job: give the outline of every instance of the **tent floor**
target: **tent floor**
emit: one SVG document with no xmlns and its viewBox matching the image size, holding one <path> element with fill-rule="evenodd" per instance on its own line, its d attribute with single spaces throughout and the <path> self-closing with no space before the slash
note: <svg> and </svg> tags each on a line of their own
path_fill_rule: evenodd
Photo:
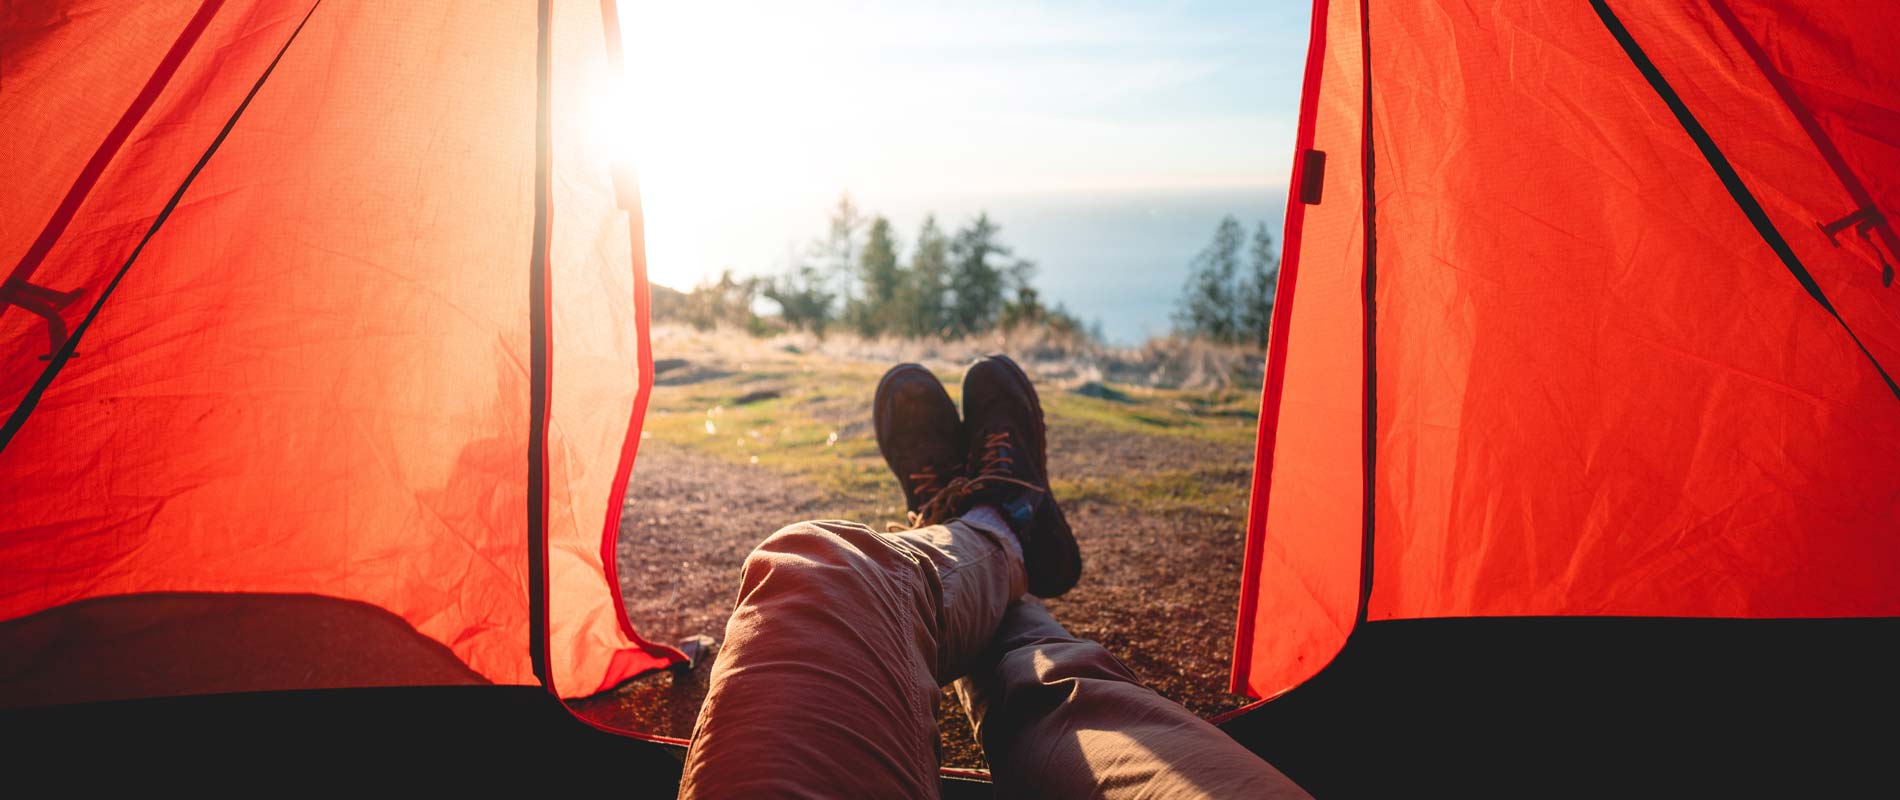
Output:
<svg viewBox="0 0 1900 800">
<path fill-rule="evenodd" d="M 1315 678 L 1223 727 L 1320 797 L 1444 795 L 1467 796 L 1758 796 L 1784 789 L 1794 796 L 1900 796 L 1900 619 L 1824 620 L 1712 620 L 1604 618 L 1497 618 L 1391 621 L 1362 624 L 1334 663 Z"/>
<path fill-rule="evenodd" d="M 1790 789 L 1807 796 L 1894 795 L 1900 790 L 1900 620 L 1725 621 L 1539 618 L 1381 622 L 1362 625 L 1345 652 L 1322 674 L 1293 692 L 1227 723 L 1224 729 L 1322 797 L 1452 794 L 1467 796 L 1758 794 Z M 680 748 L 605 734 L 579 722 L 534 687 L 467 686 L 262 692 L 53 706 L 0 711 L 0 746 L 13 776 L 34 775 L 79 787 L 122 782 L 142 787 L 303 789 L 319 783 L 361 786 L 469 784 L 492 790 L 518 779 L 542 790 L 602 784 L 625 796 L 671 796 L 680 774 Z M 985 784 L 946 779 L 946 797 L 984 797 Z"/>
</svg>

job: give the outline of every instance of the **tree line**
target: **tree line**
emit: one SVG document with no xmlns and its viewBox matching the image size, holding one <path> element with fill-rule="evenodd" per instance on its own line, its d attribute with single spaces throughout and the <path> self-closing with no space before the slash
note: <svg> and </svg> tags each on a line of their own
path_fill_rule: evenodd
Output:
<svg viewBox="0 0 1900 800">
<path fill-rule="evenodd" d="M 832 210 L 825 235 L 812 241 L 781 273 L 768 277 L 736 277 L 730 269 L 684 295 L 656 295 L 655 317 L 680 319 L 703 329 L 732 324 L 758 336 L 791 328 L 817 334 L 844 329 L 865 337 L 954 338 L 1025 327 L 1040 327 L 1060 335 L 1102 339 L 1098 326 L 1085 326 L 1061 304 L 1046 305 L 1032 284 L 1036 264 L 1019 256 L 1001 239 L 1001 226 L 983 212 L 953 231 L 944 230 L 933 215 L 926 215 L 906 253 L 894 225 L 881 214 L 864 214 L 846 194 Z M 1280 263 L 1265 223 L 1257 224 L 1250 236 L 1236 217 L 1229 215 L 1219 221 L 1211 241 L 1189 262 L 1188 277 L 1173 315 L 1175 332 L 1185 337 L 1261 347 L 1266 345 Z M 777 318 L 761 317 L 755 310 L 761 298 L 779 307 Z"/>
<path fill-rule="evenodd" d="M 826 234 L 815 240 L 777 276 L 737 278 L 728 269 L 717 280 L 700 285 L 668 312 L 703 329 L 729 323 L 759 334 L 781 327 L 823 334 L 841 328 L 865 337 L 955 338 L 1023 326 L 1045 326 L 1060 333 L 1088 335 L 1082 323 L 1061 305 L 1047 306 L 1031 283 L 1036 264 L 1018 256 L 1001 238 L 1001 226 L 983 212 L 955 231 L 944 231 L 933 214 L 926 216 L 905 255 L 896 227 L 882 214 L 864 214 L 846 194 L 832 210 Z M 777 320 L 762 319 L 753 310 L 760 297 L 779 307 Z"/>
<path fill-rule="evenodd" d="M 1220 220 L 1211 242 L 1191 261 L 1188 278 L 1173 318 L 1177 333 L 1194 338 L 1265 348 L 1268 340 L 1280 262 L 1265 222 L 1258 223 L 1249 237 L 1236 217 L 1229 215 Z"/>
</svg>

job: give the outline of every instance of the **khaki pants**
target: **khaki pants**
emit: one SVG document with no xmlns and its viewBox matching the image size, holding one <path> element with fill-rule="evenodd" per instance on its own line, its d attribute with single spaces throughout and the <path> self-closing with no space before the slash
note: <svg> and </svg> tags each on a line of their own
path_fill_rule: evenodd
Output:
<svg viewBox="0 0 1900 800">
<path fill-rule="evenodd" d="M 996 536 L 1002 521 L 986 508 L 962 520 L 895 534 L 880 534 L 858 524 L 831 521 L 798 523 L 772 535 L 746 559 L 741 587 L 685 765 L 681 797 L 937 797 L 939 735 L 933 714 L 941 686 L 955 681 L 991 764 L 997 793 L 1003 797 L 1306 797 L 1282 774 L 1191 712 L 1138 684 L 1130 672 L 1097 644 L 1070 636 L 1026 590 L 1020 555 Z"/>
</svg>

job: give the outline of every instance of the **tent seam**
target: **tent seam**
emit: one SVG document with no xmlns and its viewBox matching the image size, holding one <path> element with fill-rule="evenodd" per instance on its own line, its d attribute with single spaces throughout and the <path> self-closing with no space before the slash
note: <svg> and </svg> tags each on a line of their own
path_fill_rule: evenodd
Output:
<svg viewBox="0 0 1900 800">
<path fill-rule="evenodd" d="M 206 0 L 192 17 L 138 94 L 94 152 L 44 227 L 6 279 L 7 285 L 28 281 L 59 239 L 107 167 L 114 161 L 133 131 L 166 88 L 222 6 L 223 0 Z M 0 303 L 0 314 L 8 307 Z"/>
<path fill-rule="evenodd" d="M 77 350 L 78 343 L 146 247 L 179 205 L 186 192 L 227 138 L 321 3 L 321 0 L 313 0 L 310 7 L 221 129 L 154 219 L 144 235 L 100 294 L 93 306 L 58 350 L 52 354 L 49 363 L 0 429 L 0 454 L 4 451 L 35 409 L 43 394 Z"/>
<path fill-rule="evenodd" d="M 1675 117 L 1679 125 L 1695 144 L 1737 207 L 1755 228 L 1758 234 L 1813 300 L 1833 318 L 1878 374 L 1896 400 L 1900 400 L 1900 386 L 1866 347 L 1829 300 L 1811 273 L 1799 259 L 1735 169 L 1685 103 L 1604 0 L 1590 0 L 1590 4 L 1606 29 L 1623 50 L 1626 56 Z"/>
<path fill-rule="evenodd" d="M 547 449 L 552 361 L 548 282 L 552 232 L 551 185 L 551 0 L 537 0 L 536 69 L 534 225 L 529 264 L 530 394 L 527 452 L 527 520 L 529 628 L 529 653 L 531 670 L 544 688 L 558 697 L 551 668 L 551 647 L 548 519 L 548 460 Z"/>
<path fill-rule="evenodd" d="M 1376 285 L 1375 174 L 1373 132 L 1373 92 L 1370 38 L 1369 0 L 1360 0 L 1362 75 L 1362 213 L 1363 257 L 1362 274 L 1363 420 L 1362 503 L 1363 525 L 1361 559 L 1360 590 L 1354 625 L 1367 620 L 1374 571 L 1373 553 L 1376 516 L 1376 452 L 1377 438 Z M 1352 632 L 1349 628 L 1345 640 L 1350 641 Z"/>
</svg>

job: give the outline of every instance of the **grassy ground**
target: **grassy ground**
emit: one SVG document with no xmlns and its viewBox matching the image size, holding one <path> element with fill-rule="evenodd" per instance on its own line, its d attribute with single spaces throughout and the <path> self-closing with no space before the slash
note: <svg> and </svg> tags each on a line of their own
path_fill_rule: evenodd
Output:
<svg viewBox="0 0 1900 800">
<path fill-rule="evenodd" d="M 740 336 L 665 330 L 656 335 L 656 386 L 623 519 L 618 563 L 630 615 L 643 633 L 665 642 L 700 633 L 721 638 L 743 558 L 753 545 L 781 526 L 806 518 L 856 518 L 876 528 L 903 517 L 902 497 L 878 453 L 870 425 L 870 398 L 881 373 L 897 358 L 920 361 L 937 372 L 956 397 L 963 363 L 991 343 L 941 346 L 915 353 L 859 352 L 839 345 L 750 340 Z M 1258 394 L 1242 384 L 1186 390 L 1091 379 L 1071 361 L 1028 359 L 1024 365 L 1038 382 L 1049 424 L 1051 478 L 1083 546 L 1085 574 L 1077 589 L 1049 606 L 1074 633 L 1099 640 L 1155 690 L 1203 714 L 1219 713 L 1243 702 L 1225 690 Z M 660 734 L 687 737 L 705 690 L 706 669 L 651 676 L 582 703 L 583 712 L 603 721 Z M 981 767 L 981 755 L 952 700 L 946 699 L 939 714 L 948 766 Z"/>
</svg>

